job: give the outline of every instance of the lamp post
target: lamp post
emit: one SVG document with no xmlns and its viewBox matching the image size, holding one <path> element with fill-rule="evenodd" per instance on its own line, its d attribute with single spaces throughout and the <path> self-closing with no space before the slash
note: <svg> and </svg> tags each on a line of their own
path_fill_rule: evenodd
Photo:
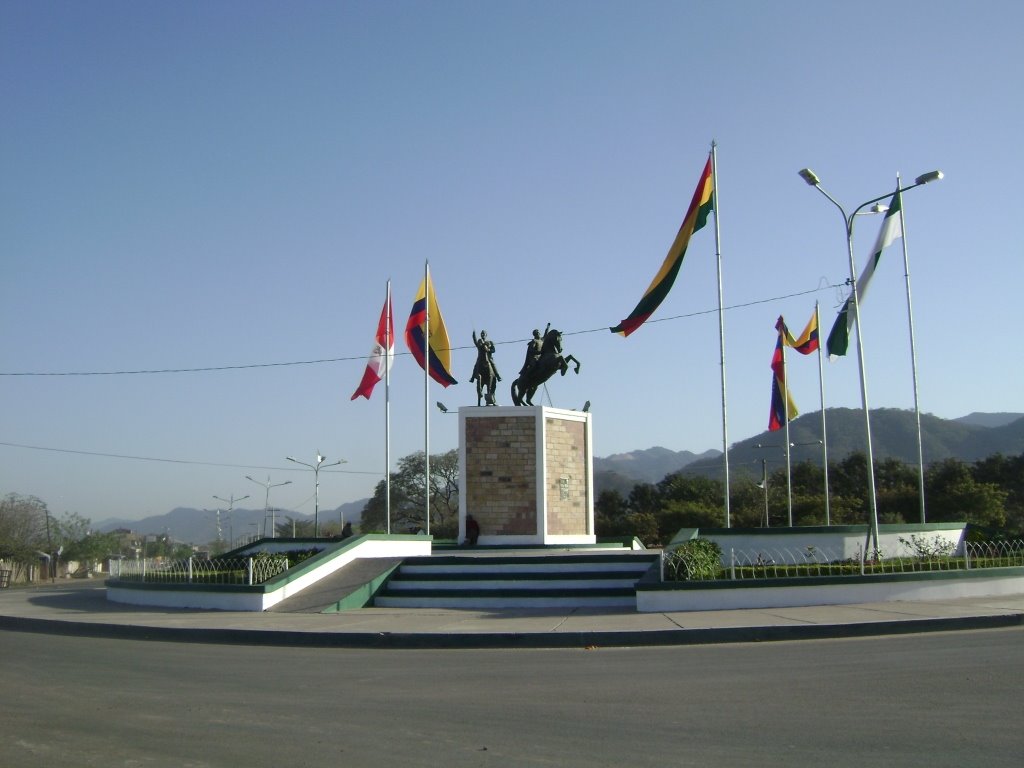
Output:
<svg viewBox="0 0 1024 768">
<path fill-rule="evenodd" d="M 232 493 L 229 500 L 215 495 L 212 497 L 221 501 L 228 502 L 229 506 L 228 513 L 229 528 L 230 548 L 234 548 L 233 531 L 233 506 L 236 501 L 241 501 L 250 497 L 248 494 L 237 499 L 236 499 Z"/>
<path fill-rule="evenodd" d="M 765 527 L 770 527 L 768 499 L 768 481 L 766 465 L 768 459 L 762 458 L 762 480 L 759 486 L 763 489 L 764 495 L 764 517 Z"/>
<path fill-rule="evenodd" d="M 323 465 L 327 458 L 318 452 L 316 456 L 316 463 L 312 464 L 306 463 L 289 456 L 285 459 L 307 467 L 314 471 L 315 485 L 314 537 L 319 538 L 318 511 L 319 482 L 318 477 L 319 470 L 323 466 L 329 467 L 346 463 L 345 460 L 338 460 L 330 464 Z"/>
<path fill-rule="evenodd" d="M 790 463 L 789 460 L 789 451 L 788 447 L 775 444 L 758 444 L 754 447 L 761 450 L 773 448 L 784 448 L 786 458 L 787 500 L 787 526 L 793 528 L 791 481 Z M 762 459 L 763 472 L 764 476 L 765 500 L 766 514 L 767 519 L 767 486 L 766 459 Z"/>
<path fill-rule="evenodd" d="M 807 184 L 816 188 L 839 210 L 843 218 L 847 245 L 851 291 L 851 302 L 853 307 L 856 330 L 858 361 L 862 406 L 865 421 L 869 494 L 869 534 L 875 556 L 878 552 L 878 519 L 877 502 L 866 378 L 855 259 L 853 247 L 853 229 L 856 216 L 863 209 L 870 205 L 892 197 L 894 193 L 888 193 L 871 199 L 861 204 L 849 216 L 838 201 L 822 188 L 820 180 L 810 168 L 804 168 L 798 172 Z M 896 192 L 902 192 L 943 178 L 942 171 L 934 171 L 917 177 L 914 184 L 902 189 L 897 186 Z"/>
<path fill-rule="evenodd" d="M 264 516 L 264 527 L 268 516 L 269 506 L 269 489 L 273 487 L 277 487 L 289 484 L 293 481 L 286 481 L 279 483 L 271 484 L 269 474 L 266 483 L 256 480 L 247 474 L 246 478 L 255 483 L 262 486 L 266 489 Z M 276 538 L 276 521 L 272 517 L 271 522 L 271 538 Z M 264 536 L 267 534 L 264 529 Z"/>
</svg>

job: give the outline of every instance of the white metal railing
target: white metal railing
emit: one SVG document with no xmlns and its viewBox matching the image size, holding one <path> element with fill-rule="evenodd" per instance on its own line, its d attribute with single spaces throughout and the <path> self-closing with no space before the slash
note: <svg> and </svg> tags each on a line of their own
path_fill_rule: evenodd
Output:
<svg viewBox="0 0 1024 768">
<path fill-rule="evenodd" d="M 965 543 L 960 554 L 953 552 L 953 546 L 917 540 L 909 541 L 901 539 L 902 549 L 893 555 L 859 548 L 852 557 L 845 557 L 827 549 L 818 547 L 741 549 L 731 548 L 722 552 L 717 570 L 690 563 L 682 553 L 675 550 L 661 552 L 660 572 L 662 581 L 734 580 L 762 580 L 778 578 L 813 578 L 825 576 L 852 576 L 966 570 L 970 569 L 1024 566 L 1024 540 L 1009 540 Z"/>
<path fill-rule="evenodd" d="M 192 557 L 182 560 L 139 559 L 133 560 L 126 559 L 111 561 L 111 578 L 123 581 L 178 584 L 225 584 L 248 585 L 261 584 L 288 569 L 288 557 L 281 555 L 256 555 L 258 556 L 204 559 Z"/>
</svg>

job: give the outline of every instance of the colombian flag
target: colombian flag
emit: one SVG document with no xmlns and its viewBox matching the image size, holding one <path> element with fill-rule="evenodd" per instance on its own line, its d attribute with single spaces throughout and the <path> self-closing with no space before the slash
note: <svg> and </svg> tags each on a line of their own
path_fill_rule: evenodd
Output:
<svg viewBox="0 0 1024 768">
<path fill-rule="evenodd" d="M 424 363 L 425 353 L 429 348 L 429 376 L 444 387 L 458 383 L 451 374 L 451 347 L 445 324 L 437 303 L 429 271 L 420 285 L 406 328 L 405 335 L 407 345 L 421 368 L 427 369 Z M 429 311 L 429 345 L 425 338 L 428 316 Z"/>
<path fill-rule="evenodd" d="M 709 157 L 683 222 L 673 243 L 661 267 L 643 296 L 630 315 L 610 330 L 625 337 L 630 335 L 651 316 L 670 291 L 680 268 L 690 239 L 693 233 L 702 228 L 714 206 L 714 195 L 711 157 Z"/>
</svg>

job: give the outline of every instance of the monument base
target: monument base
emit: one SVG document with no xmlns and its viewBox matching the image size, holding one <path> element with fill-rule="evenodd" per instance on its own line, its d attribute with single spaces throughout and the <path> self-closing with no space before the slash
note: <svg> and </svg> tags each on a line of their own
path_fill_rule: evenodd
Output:
<svg viewBox="0 0 1024 768">
<path fill-rule="evenodd" d="M 595 544 L 592 457 L 592 415 L 587 412 L 532 406 L 520 407 L 510 406 L 470 407 L 459 408 L 460 497 L 459 541 L 465 543 L 467 515 L 472 515 L 481 530 L 477 544 L 509 546 Z"/>
</svg>

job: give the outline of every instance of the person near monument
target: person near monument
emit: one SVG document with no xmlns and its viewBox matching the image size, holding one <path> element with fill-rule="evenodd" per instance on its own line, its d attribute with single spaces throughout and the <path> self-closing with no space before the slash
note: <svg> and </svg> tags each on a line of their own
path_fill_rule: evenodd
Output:
<svg viewBox="0 0 1024 768">
<path fill-rule="evenodd" d="M 480 529 L 479 524 L 471 514 L 467 514 L 465 524 L 466 534 L 465 541 L 468 545 L 475 546 L 477 543 L 480 533 Z"/>
</svg>

